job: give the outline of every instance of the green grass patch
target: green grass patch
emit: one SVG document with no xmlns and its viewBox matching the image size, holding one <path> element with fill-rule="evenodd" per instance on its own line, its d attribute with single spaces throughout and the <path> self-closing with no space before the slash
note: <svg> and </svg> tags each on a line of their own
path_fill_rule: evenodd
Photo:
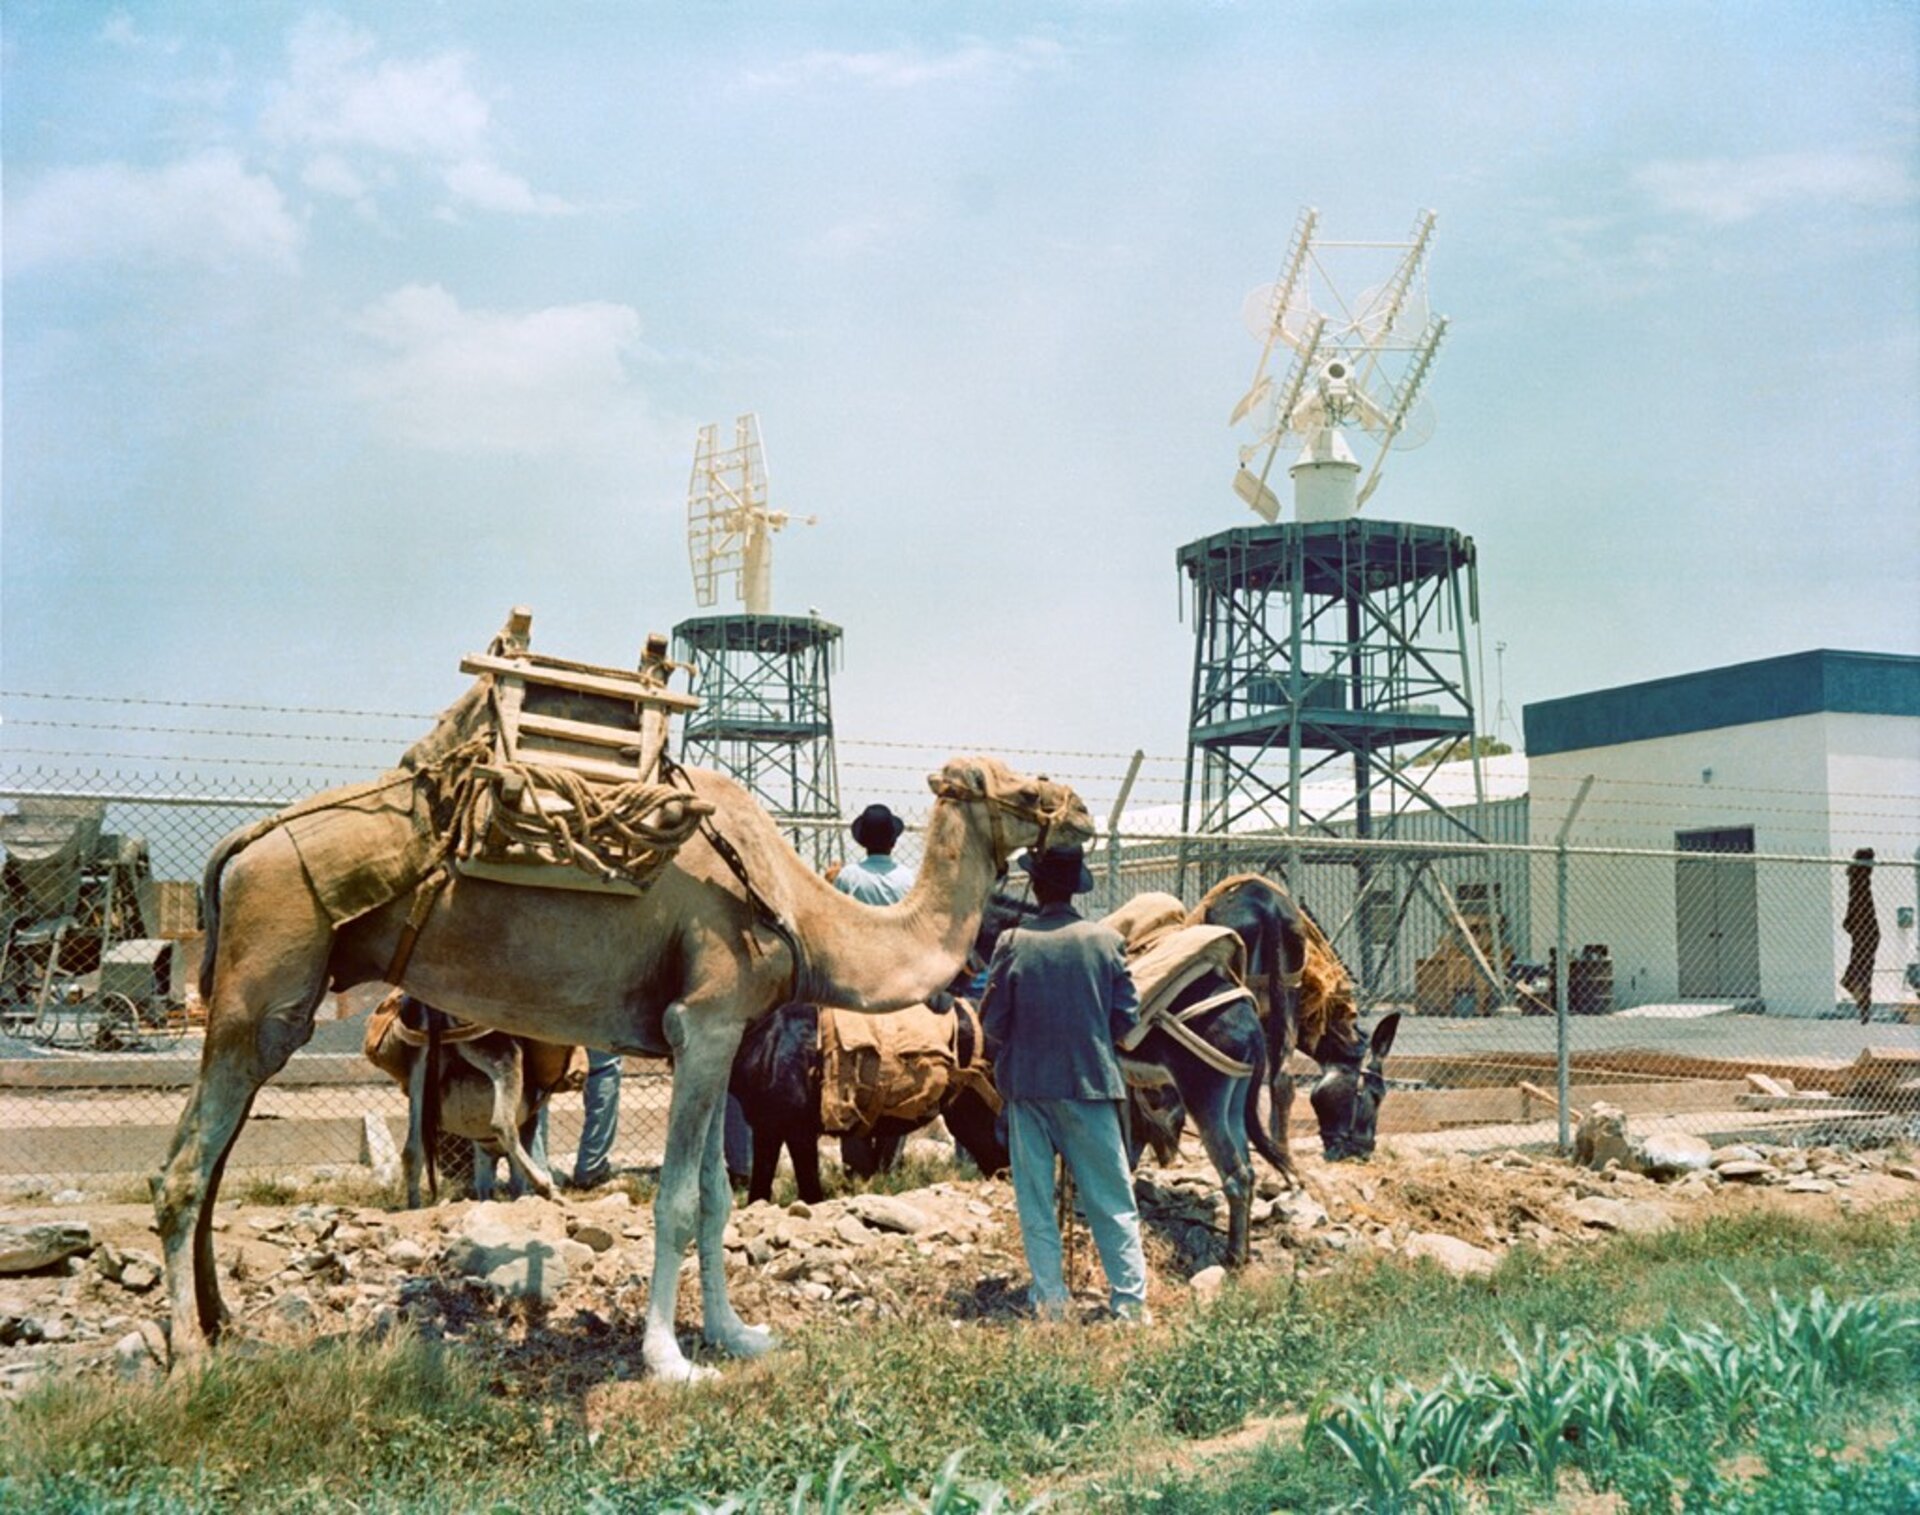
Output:
<svg viewBox="0 0 1920 1515">
<path fill-rule="evenodd" d="M 74 1383 L 42 1389 L 0 1414 L 0 1507 L 41 1509 L 325 1509 L 350 1496 L 359 1508 L 644 1510 L 712 1508 L 787 1510 L 804 1480 L 810 1492 L 799 1508 L 819 1510 L 838 1464 L 840 1511 L 898 1507 L 1006 1510 L 1046 1492 L 1057 1507 L 1194 1512 L 1335 1508 L 1363 1489 L 1344 1458 L 1325 1441 L 1195 1458 L 1189 1472 L 1168 1471 L 1194 1443 L 1232 1431 L 1249 1418 L 1304 1410 L 1374 1379 L 1436 1382 L 1448 1372 L 1520 1374 L 1537 1347 L 1535 1426 L 1550 1423 L 1561 1335 L 1585 1327 L 1612 1338 L 1674 1330 L 1752 1334 L 1747 1302 L 1806 1301 L 1819 1283 L 1833 1302 L 1912 1287 L 1920 1272 L 1920 1223 L 1867 1217 L 1818 1226 L 1763 1217 L 1547 1255 L 1516 1253 L 1488 1280 L 1457 1281 L 1431 1266 L 1360 1260 L 1323 1279 L 1248 1279 L 1206 1309 L 1172 1307 L 1147 1331 L 948 1321 L 824 1321 L 800 1332 L 769 1361 L 727 1366 L 718 1382 L 686 1392 L 634 1383 L 591 1444 L 574 1394 L 531 1402 L 479 1344 L 337 1343 L 306 1350 L 223 1351 L 206 1372 L 154 1387 Z M 1545 1487 L 1545 1470 L 1494 1463 L 1495 1486 Z"/>
</svg>

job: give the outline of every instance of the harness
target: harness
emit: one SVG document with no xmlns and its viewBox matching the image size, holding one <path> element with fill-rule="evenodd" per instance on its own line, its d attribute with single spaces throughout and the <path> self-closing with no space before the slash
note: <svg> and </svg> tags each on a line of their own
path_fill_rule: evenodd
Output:
<svg viewBox="0 0 1920 1515">
<path fill-rule="evenodd" d="M 983 804 L 988 807 L 993 851 L 996 864 L 1005 865 L 1013 849 L 1007 842 L 1001 819 L 1002 812 L 1036 824 L 1040 833 L 1030 847 L 1034 853 L 1045 852 L 1052 828 L 1060 822 L 1071 808 L 1073 797 L 1070 790 L 1064 791 L 1060 802 L 1050 809 L 1023 806 L 991 792 L 975 792 L 944 779 L 931 788 L 936 798 L 966 804 Z"/>
<path fill-rule="evenodd" d="M 1251 991 L 1241 984 L 1231 984 L 1224 989 L 1176 1012 L 1165 1010 L 1151 1012 L 1142 1016 L 1135 1028 L 1119 1045 L 1123 1053 L 1132 1051 L 1146 1035 L 1155 1030 L 1160 1030 L 1217 1071 L 1232 1077 L 1247 1077 L 1254 1071 L 1252 1065 L 1229 1057 L 1196 1032 L 1189 1023 L 1208 1012 L 1238 1000 L 1254 1000 Z"/>
</svg>

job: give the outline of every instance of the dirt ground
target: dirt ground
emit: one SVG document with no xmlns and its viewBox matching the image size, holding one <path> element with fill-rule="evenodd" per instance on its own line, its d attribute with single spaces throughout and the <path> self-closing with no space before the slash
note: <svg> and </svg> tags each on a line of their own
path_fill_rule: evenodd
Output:
<svg viewBox="0 0 1920 1515">
<path fill-rule="evenodd" d="M 621 1383 L 642 1377 L 638 1341 L 652 1259 L 652 1210 L 619 1184 L 589 1193 L 493 1204 L 459 1201 L 409 1213 L 323 1189 L 301 1204 L 220 1203 L 214 1241 L 223 1290 L 245 1337 L 286 1341 L 389 1328 L 403 1318 L 428 1335 L 467 1341 L 494 1354 L 503 1392 L 581 1396 L 591 1415 Z M 1909 1149 L 1727 1148 L 1712 1154 L 1718 1165 L 1666 1183 L 1628 1170 L 1584 1171 L 1557 1157 L 1506 1150 L 1467 1156 L 1398 1143 L 1364 1166 L 1301 1159 L 1303 1188 L 1289 1192 L 1264 1168 L 1254 1214 L 1253 1269 L 1320 1271 L 1357 1252 L 1428 1258 L 1460 1274 L 1487 1271 L 1513 1246 L 1582 1247 L 1614 1231 L 1641 1232 L 1763 1208 L 1819 1220 L 1893 1207 L 1920 1208 L 1920 1169 Z M 976 1178 L 947 1180 L 897 1195 L 850 1194 L 818 1205 L 736 1209 L 728 1235 L 729 1282 L 742 1316 L 781 1330 L 838 1319 L 943 1318 L 962 1323 L 1008 1318 L 1023 1311 L 1025 1274 L 1009 1184 Z M 49 1375 L 154 1376 L 167 1360 L 157 1239 L 148 1207 L 68 1196 L 0 1206 L 0 1226 L 84 1225 L 88 1244 L 38 1272 L 0 1276 L 0 1395 L 14 1394 Z M 1157 1311 L 1187 1309 L 1219 1282 L 1226 1212 L 1213 1173 L 1191 1146 L 1175 1168 L 1143 1167 L 1138 1184 Z M 1082 1227 L 1074 1250 L 1083 1311 L 1096 1315 L 1101 1299 L 1094 1248 Z M 694 1328 L 699 1297 L 688 1262 L 681 1324 Z"/>
</svg>

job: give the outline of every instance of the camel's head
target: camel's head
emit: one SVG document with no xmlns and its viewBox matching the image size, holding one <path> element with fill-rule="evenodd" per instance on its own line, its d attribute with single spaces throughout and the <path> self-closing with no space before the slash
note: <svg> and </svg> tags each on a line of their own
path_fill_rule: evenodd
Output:
<svg viewBox="0 0 1920 1515">
<path fill-rule="evenodd" d="M 1067 785 L 1043 777 L 1031 778 L 1014 772 L 994 758 L 982 756 L 952 759 L 939 771 L 928 776 L 929 787 L 939 799 L 984 806 L 992 823 L 996 860 L 1002 864 L 1020 848 L 1087 844 L 1095 834 L 1092 819 L 1080 797 Z"/>
</svg>

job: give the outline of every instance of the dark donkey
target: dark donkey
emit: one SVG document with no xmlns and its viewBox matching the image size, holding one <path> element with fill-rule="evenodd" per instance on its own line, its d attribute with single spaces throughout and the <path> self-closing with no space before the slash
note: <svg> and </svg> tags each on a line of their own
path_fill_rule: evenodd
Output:
<svg viewBox="0 0 1920 1515">
<path fill-rule="evenodd" d="M 733 1064 L 728 1091 L 738 1100 L 753 1135 L 753 1158 L 746 1202 L 770 1201 L 782 1145 L 790 1152 L 799 1199 L 812 1204 L 824 1199 L 818 1148 L 823 1132 L 822 1109 L 823 1058 L 820 1049 L 820 1006 L 789 1002 L 749 1027 Z M 937 1112 L 982 1172 L 991 1175 L 1007 1167 L 1006 1143 L 997 1135 L 997 1110 L 971 1084 L 952 1081 L 938 1110 L 913 1121 L 882 1115 L 865 1135 L 865 1151 L 891 1155 L 907 1135 L 929 1123 Z M 976 1061 L 980 1049 L 969 1044 L 978 1024 L 964 1014 L 956 1021 L 957 1055 L 963 1065 Z M 850 1169 L 870 1177 L 881 1164 L 872 1156 L 863 1160 L 843 1137 L 843 1154 Z"/>
<path fill-rule="evenodd" d="M 1384 1063 L 1400 1024 L 1398 1011 L 1381 1019 L 1364 1042 L 1359 1033 L 1351 979 L 1317 924 L 1280 883 L 1257 874 L 1229 877 L 1206 894 L 1190 919 L 1233 928 L 1246 946 L 1249 984 L 1261 995 L 1274 1123 L 1283 1158 L 1283 1170 L 1293 1176 L 1288 1129 L 1295 1085 L 1286 1063 L 1296 1047 L 1320 1065 L 1322 1071 L 1310 1094 L 1328 1161 L 1367 1160 L 1375 1148 L 1379 1107 L 1386 1094 Z"/>
</svg>

